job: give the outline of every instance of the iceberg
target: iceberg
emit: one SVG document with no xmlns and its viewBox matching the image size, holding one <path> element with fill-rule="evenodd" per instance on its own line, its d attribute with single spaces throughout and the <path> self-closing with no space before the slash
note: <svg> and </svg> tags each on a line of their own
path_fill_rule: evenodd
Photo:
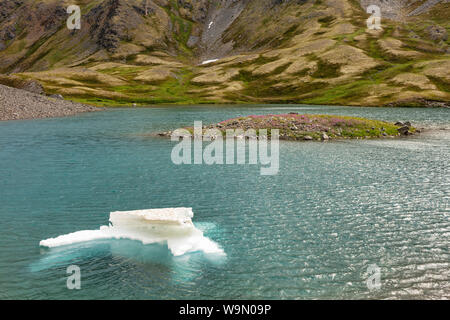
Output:
<svg viewBox="0 0 450 320">
<path fill-rule="evenodd" d="M 84 230 L 40 241 L 40 246 L 52 248 L 77 243 L 96 240 L 107 239 L 128 239 L 140 241 L 144 244 L 150 244 L 157 243 L 166 244 L 174 256 L 180 256 L 189 252 L 202 251 L 208 254 L 220 254 L 224 255 L 224 252 L 217 243 L 204 236 L 203 232 L 194 226 L 192 221 L 193 215 L 192 208 L 167 208 L 163 209 L 153 209 L 132 211 L 116 212 L 111 212 L 109 220 L 110 226 L 102 226 L 97 230 Z"/>
</svg>

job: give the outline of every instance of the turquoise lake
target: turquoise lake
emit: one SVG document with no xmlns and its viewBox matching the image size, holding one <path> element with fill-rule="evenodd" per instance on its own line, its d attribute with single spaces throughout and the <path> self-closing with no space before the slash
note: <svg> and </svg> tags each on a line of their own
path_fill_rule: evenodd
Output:
<svg viewBox="0 0 450 320">
<path fill-rule="evenodd" d="M 0 299 L 374 299 L 415 299 L 450 298 L 450 109 L 402 109 L 273 105 L 269 106 L 195 106 L 116 109 L 64 118 L 0 122 Z M 289 112 L 348 115 L 391 121 L 411 121 L 415 126 L 432 128 L 423 134 L 403 139 L 362 140 L 324 142 L 280 142 L 280 170 L 276 176 L 260 176 L 260 165 L 173 165 L 170 154 L 175 143 L 149 134 L 192 125 L 197 119 L 207 124 L 250 114 L 276 114 Z M 195 253 L 174 257 L 165 245 L 146 245 L 130 240 L 99 240 L 49 249 L 38 246 L 41 240 L 81 230 L 93 230 L 108 224 L 109 212 L 165 207 L 193 207 L 194 223 L 223 248 L 226 257 Z M 67 268 L 75 264 L 81 269 L 81 290 L 67 290 Z M 381 289 L 370 291 L 366 284 L 368 266 L 373 264 L 380 268 Z"/>
</svg>

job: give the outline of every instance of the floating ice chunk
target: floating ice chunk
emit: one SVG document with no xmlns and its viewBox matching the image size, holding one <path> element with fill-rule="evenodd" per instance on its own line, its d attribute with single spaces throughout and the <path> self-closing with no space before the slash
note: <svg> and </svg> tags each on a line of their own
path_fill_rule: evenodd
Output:
<svg viewBox="0 0 450 320">
<path fill-rule="evenodd" d="M 223 250 L 213 241 L 204 236 L 203 232 L 195 227 L 192 222 L 193 212 L 191 208 L 169 208 L 165 209 L 156 209 L 121 212 L 112 212 L 109 219 L 111 226 L 103 226 L 98 230 L 88 230 L 80 231 L 40 241 L 40 245 L 46 247 L 54 247 L 95 240 L 106 239 L 128 239 L 141 241 L 143 244 L 160 243 L 167 243 L 168 247 L 171 251 L 173 255 L 178 256 L 189 252 L 200 251 L 207 253 L 213 253 L 224 254 Z"/>
<path fill-rule="evenodd" d="M 220 59 L 212 59 L 210 60 L 206 60 L 201 63 L 203 65 L 204 65 L 218 61 Z"/>
<path fill-rule="evenodd" d="M 193 212 L 191 208 L 168 208 L 166 209 L 161 209 L 139 210 L 135 211 L 113 212 L 110 215 L 110 222 L 114 225 L 118 224 L 123 225 L 127 225 L 132 224 L 137 222 L 139 224 L 141 219 L 154 224 L 159 224 L 176 225 L 183 226 L 187 225 L 192 226 Z"/>
<path fill-rule="evenodd" d="M 101 226 L 99 230 L 85 230 L 59 236 L 58 237 L 40 241 L 40 246 L 49 247 L 56 247 L 76 243 L 104 239 L 113 238 L 112 233 L 110 228 L 105 226 Z"/>
</svg>

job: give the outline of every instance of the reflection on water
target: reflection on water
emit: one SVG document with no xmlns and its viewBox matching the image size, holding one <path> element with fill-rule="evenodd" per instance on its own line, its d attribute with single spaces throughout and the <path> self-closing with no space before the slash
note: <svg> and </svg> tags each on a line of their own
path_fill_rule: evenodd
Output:
<svg viewBox="0 0 450 320">
<path fill-rule="evenodd" d="M 189 281 L 194 279 L 198 274 L 199 266 L 207 262 L 213 265 L 219 266 L 226 261 L 226 256 L 219 254 L 206 254 L 198 252 L 175 257 L 169 251 L 166 244 L 161 244 L 143 245 L 140 241 L 124 240 L 104 240 L 100 241 L 92 241 L 88 243 L 68 245 L 66 246 L 41 250 L 41 255 L 38 260 L 30 264 L 30 272 L 39 272 L 53 268 L 64 267 L 94 259 L 108 255 L 114 260 L 128 261 L 146 266 L 147 270 L 151 270 L 152 275 L 156 278 L 163 279 L 171 278 L 171 281 Z"/>
</svg>

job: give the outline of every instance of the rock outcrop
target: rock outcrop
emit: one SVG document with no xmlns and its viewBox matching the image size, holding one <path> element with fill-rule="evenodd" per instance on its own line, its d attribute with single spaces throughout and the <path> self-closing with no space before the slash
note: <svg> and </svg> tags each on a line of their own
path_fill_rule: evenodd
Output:
<svg viewBox="0 0 450 320">
<path fill-rule="evenodd" d="M 45 94 L 44 88 L 43 87 L 38 81 L 34 80 L 24 79 L 13 75 L 9 76 L 3 75 L 0 74 L 0 84 L 11 87 L 24 90 L 32 93 L 39 94 Z"/>
</svg>

